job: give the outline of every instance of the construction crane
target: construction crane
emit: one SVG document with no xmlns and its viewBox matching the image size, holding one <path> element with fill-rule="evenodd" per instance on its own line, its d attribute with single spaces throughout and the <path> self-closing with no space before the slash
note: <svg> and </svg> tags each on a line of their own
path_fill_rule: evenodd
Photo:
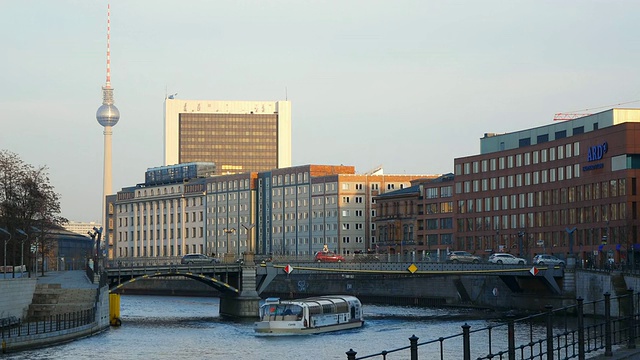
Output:
<svg viewBox="0 0 640 360">
<path fill-rule="evenodd" d="M 575 111 L 567 112 L 561 112 L 555 114 L 553 120 L 556 121 L 563 121 L 572 120 L 583 117 L 588 116 L 593 114 L 590 110 L 595 110 L 605 108 L 609 108 L 627 104 L 638 102 L 640 102 L 640 100 L 636 100 L 632 101 L 626 102 L 610 105 L 602 106 L 594 108 Z"/>
<path fill-rule="evenodd" d="M 572 120 L 586 116 L 591 115 L 591 113 L 578 113 L 568 112 L 566 113 L 556 113 L 554 116 L 553 120 L 556 121 L 561 121 Z"/>
</svg>

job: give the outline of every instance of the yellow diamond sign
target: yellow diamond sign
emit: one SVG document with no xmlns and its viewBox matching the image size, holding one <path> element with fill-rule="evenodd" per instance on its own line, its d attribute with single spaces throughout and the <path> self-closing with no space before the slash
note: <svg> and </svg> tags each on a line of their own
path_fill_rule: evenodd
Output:
<svg viewBox="0 0 640 360">
<path fill-rule="evenodd" d="M 415 264 L 411 264 L 407 269 L 409 272 L 414 273 L 418 270 L 418 268 Z"/>
</svg>

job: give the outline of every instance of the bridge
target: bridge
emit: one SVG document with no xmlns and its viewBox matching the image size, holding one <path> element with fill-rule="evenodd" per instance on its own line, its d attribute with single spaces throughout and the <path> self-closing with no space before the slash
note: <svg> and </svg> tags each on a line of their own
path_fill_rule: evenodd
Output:
<svg viewBox="0 0 640 360">
<path fill-rule="evenodd" d="M 357 262 L 321 263 L 298 261 L 260 262 L 201 265 L 180 265 L 173 259 L 163 261 L 156 259 L 151 263 L 142 261 L 112 263 L 107 269 L 110 291 L 118 292 L 132 282 L 152 278 L 181 277 L 192 279 L 212 287 L 220 292 L 220 314 L 235 317 L 256 317 L 261 294 L 269 289 L 271 293 L 302 296 L 336 291 L 342 293 L 346 292 L 365 297 L 386 296 L 390 293 L 402 297 L 404 291 L 414 297 L 450 299 L 458 298 L 464 303 L 469 303 L 478 298 L 478 279 L 492 278 L 499 279 L 500 286 L 490 283 L 489 288 L 496 297 L 496 292 L 505 290 L 514 294 L 535 292 L 556 295 L 562 295 L 561 287 L 565 274 L 564 267 L 484 264 L 455 264 L 424 262 Z M 291 288 L 291 279 L 297 279 L 297 288 Z M 430 285 L 426 287 L 424 281 L 430 278 Z M 299 286 L 307 281 L 312 286 Z M 415 288 L 422 288 L 422 293 Z M 429 290 L 427 295 L 424 289 Z"/>
</svg>

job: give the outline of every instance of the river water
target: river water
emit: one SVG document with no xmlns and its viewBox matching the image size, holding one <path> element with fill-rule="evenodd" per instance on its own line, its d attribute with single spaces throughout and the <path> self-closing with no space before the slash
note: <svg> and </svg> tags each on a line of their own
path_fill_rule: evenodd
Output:
<svg viewBox="0 0 640 360">
<path fill-rule="evenodd" d="M 471 320 L 471 313 L 464 310 L 369 305 L 364 303 L 365 326 L 359 329 L 312 335 L 267 337 L 254 335 L 253 322 L 236 322 L 219 317 L 219 298 L 145 296 L 125 295 L 121 298 L 122 327 L 110 329 L 97 335 L 56 346 L 4 355 L 0 355 L 0 359 L 49 359 L 53 360 L 74 359 L 249 359 L 299 360 L 306 359 L 347 359 L 345 352 L 352 348 L 362 356 L 409 345 L 408 338 L 414 335 L 420 338 L 420 342 L 460 333 L 465 322 L 472 326 L 472 330 L 487 326 L 490 322 L 486 320 Z M 461 359 L 461 339 L 445 341 L 446 359 Z M 472 347 L 479 351 L 473 357 L 487 354 L 487 339 L 479 335 L 472 335 Z M 439 358 L 438 347 L 420 347 L 420 359 Z M 494 336 L 494 350 L 504 350 L 504 346 L 495 343 L 505 341 L 507 336 Z M 409 359 L 408 351 L 388 355 L 387 359 Z"/>
</svg>

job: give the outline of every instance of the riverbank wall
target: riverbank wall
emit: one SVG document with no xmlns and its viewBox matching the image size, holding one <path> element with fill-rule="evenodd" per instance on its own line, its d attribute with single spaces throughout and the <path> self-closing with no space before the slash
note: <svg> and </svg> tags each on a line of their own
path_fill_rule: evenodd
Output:
<svg viewBox="0 0 640 360">
<path fill-rule="evenodd" d="M 109 290 L 106 284 L 100 286 L 98 281 L 95 285 L 87 276 L 84 271 L 51 272 L 30 282 L 24 282 L 19 285 L 0 282 L 2 289 L 8 289 L 10 285 L 20 289 L 13 292 L 22 294 L 19 302 L 14 301 L 7 311 L 21 314 L 17 321 L 0 328 L 1 346 L 2 353 L 14 352 L 29 349 L 54 345 L 93 335 L 104 330 L 109 327 Z M 1 291 L 1 299 L 8 295 Z"/>
<path fill-rule="evenodd" d="M 31 303 L 36 286 L 36 278 L 23 278 L 7 279 L 0 279 L 0 324 L 9 324 L 27 316 L 28 308 Z"/>
</svg>

